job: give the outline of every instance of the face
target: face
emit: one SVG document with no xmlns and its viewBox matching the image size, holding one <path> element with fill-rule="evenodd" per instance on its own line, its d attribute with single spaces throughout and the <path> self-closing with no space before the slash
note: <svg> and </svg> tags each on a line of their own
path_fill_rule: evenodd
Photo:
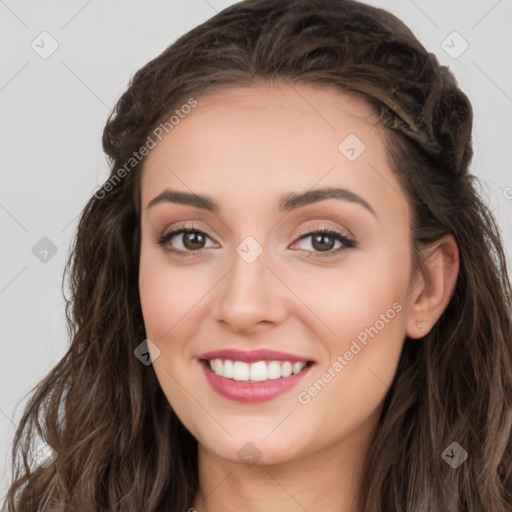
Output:
<svg viewBox="0 0 512 512">
<path fill-rule="evenodd" d="M 368 106 L 359 98 L 319 85 L 282 85 L 226 89 L 197 98 L 197 103 L 148 154 L 141 179 L 141 217 L 140 298 L 156 376 L 172 408 L 199 443 L 201 452 L 235 462 L 279 463 L 338 447 L 355 447 L 374 432 L 385 396 L 393 379 L 404 340 L 411 273 L 409 213 L 405 196 L 388 164 L 382 134 Z"/>
</svg>

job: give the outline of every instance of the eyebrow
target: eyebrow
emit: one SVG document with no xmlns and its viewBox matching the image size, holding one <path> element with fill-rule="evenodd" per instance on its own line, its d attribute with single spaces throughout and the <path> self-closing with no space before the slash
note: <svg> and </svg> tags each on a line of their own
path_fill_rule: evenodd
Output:
<svg viewBox="0 0 512 512">
<path fill-rule="evenodd" d="M 375 211 L 367 201 L 355 193 L 347 189 L 341 188 L 323 188 L 308 191 L 304 193 L 293 193 L 287 194 L 280 199 L 279 206 L 279 211 L 286 212 L 314 203 L 329 199 L 335 199 L 342 200 L 361 205 L 375 216 Z M 169 202 L 191 206 L 206 210 L 213 213 L 217 213 L 220 209 L 219 204 L 210 197 L 202 195 L 169 189 L 165 189 L 164 191 L 150 201 L 147 206 L 148 209 L 158 204 Z"/>
</svg>

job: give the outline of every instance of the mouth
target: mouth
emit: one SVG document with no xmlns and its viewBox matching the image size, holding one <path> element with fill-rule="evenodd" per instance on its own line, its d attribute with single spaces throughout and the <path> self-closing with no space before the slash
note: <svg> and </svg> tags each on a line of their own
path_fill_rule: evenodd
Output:
<svg viewBox="0 0 512 512">
<path fill-rule="evenodd" d="M 259 403 L 271 400 L 294 388 L 305 376 L 316 362 L 287 354 L 268 351 L 241 352 L 237 351 L 219 351 L 202 355 L 199 359 L 200 364 L 207 381 L 212 388 L 223 397 L 234 401 L 246 403 Z"/>
</svg>

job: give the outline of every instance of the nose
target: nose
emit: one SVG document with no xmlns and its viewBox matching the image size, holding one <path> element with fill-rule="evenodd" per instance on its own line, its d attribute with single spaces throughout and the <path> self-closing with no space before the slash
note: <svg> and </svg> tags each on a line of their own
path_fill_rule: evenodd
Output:
<svg viewBox="0 0 512 512">
<path fill-rule="evenodd" d="M 216 313 L 217 321 L 237 333 L 247 333 L 260 330 L 282 322 L 286 317 L 289 310 L 287 302 L 290 298 L 286 296 L 286 288 L 267 264 L 266 250 L 254 261 L 249 263 L 236 253 L 233 258 L 233 264 L 231 269 L 223 280 L 217 300 L 217 306 Z"/>
</svg>

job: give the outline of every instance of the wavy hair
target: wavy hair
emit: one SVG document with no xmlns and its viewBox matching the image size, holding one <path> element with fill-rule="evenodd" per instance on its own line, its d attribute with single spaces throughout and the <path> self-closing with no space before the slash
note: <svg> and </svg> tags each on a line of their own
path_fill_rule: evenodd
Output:
<svg viewBox="0 0 512 512">
<path fill-rule="evenodd" d="M 91 197 L 81 215 L 66 267 L 70 293 L 65 306 L 71 345 L 64 356 L 32 393 L 14 437 L 12 480 L 5 505 L 9 512 L 59 511 L 187 511 L 198 489 L 197 442 L 183 426 L 162 392 L 151 366 L 141 365 L 133 351 L 146 338 L 138 291 L 138 272 L 140 240 L 140 180 L 143 158 L 113 184 L 112 180 L 146 141 L 149 134 L 182 103 L 218 88 L 267 82 L 314 83 L 361 94 L 374 109 L 384 133 L 390 164 L 401 182 L 410 206 L 412 255 L 416 269 L 423 265 L 420 249 L 451 233 L 459 248 L 460 268 L 454 292 L 445 312 L 427 335 L 419 341 L 405 343 L 367 459 L 360 506 L 364 512 L 504 512 L 512 510 L 512 307 L 511 290 L 501 238 L 494 218 L 478 194 L 476 178 L 468 170 L 472 155 L 472 107 L 449 70 L 424 48 L 406 26 L 389 12 L 349 0 L 247 0 L 229 7 L 178 39 L 135 74 L 109 117 L 103 135 L 103 147 L 111 163 L 110 185 Z M 59 455 L 46 469 L 33 463 L 36 439 L 44 439 Z M 468 452 L 468 459 L 454 471 L 440 455 L 454 440 Z"/>
</svg>

